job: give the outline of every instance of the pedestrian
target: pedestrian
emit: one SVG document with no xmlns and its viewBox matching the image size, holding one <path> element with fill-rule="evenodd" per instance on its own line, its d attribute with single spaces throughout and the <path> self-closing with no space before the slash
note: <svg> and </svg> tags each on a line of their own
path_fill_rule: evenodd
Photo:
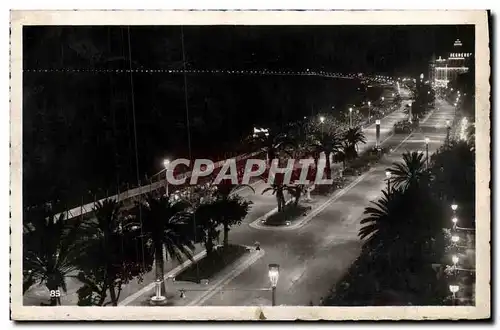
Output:
<svg viewBox="0 0 500 330">
<path fill-rule="evenodd" d="M 254 244 L 255 246 L 255 248 L 258 252 L 260 249 L 260 244 L 257 240 Z"/>
<path fill-rule="evenodd" d="M 323 298 L 322 296 L 319 300 L 319 305 L 322 306 L 323 306 L 323 301 L 324 303 Z"/>
<path fill-rule="evenodd" d="M 309 306 L 314 306 L 312 299 L 309 303 Z"/>
</svg>

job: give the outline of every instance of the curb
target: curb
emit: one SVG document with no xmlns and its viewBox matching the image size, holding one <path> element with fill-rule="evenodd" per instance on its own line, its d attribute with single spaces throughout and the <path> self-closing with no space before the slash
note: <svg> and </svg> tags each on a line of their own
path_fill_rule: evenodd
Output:
<svg viewBox="0 0 500 330">
<path fill-rule="evenodd" d="M 260 222 L 263 217 L 260 218 L 249 224 L 250 227 L 261 230 L 276 231 L 284 231 L 297 229 L 303 226 L 313 219 L 314 217 L 322 211 L 329 205 L 336 200 L 341 197 L 356 185 L 360 182 L 370 173 L 375 169 L 372 168 L 345 187 L 340 190 L 322 204 L 313 210 L 308 214 L 294 224 L 287 226 L 271 226 L 261 225 Z M 272 210 L 275 212 L 276 209 Z"/>
</svg>

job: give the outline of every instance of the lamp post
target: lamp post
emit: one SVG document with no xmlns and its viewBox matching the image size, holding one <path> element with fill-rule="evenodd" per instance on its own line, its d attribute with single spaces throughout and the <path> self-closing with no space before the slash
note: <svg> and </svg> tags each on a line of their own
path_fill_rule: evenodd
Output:
<svg viewBox="0 0 500 330">
<path fill-rule="evenodd" d="M 271 283 L 272 293 L 272 306 L 276 306 L 276 287 L 278 282 L 279 276 L 279 265 L 277 264 L 269 264 L 268 267 L 268 275 Z"/>
<path fill-rule="evenodd" d="M 429 144 L 430 140 L 427 136 L 425 139 L 426 147 L 426 167 L 428 170 L 429 164 Z"/>
<path fill-rule="evenodd" d="M 353 110 L 351 106 L 349 109 L 349 126 L 351 129 L 352 125 L 352 110 Z"/>
<path fill-rule="evenodd" d="M 452 304 L 455 305 L 456 298 L 456 294 L 459 290 L 459 286 L 457 285 L 449 285 L 449 289 L 452 294 Z"/>
<path fill-rule="evenodd" d="M 168 188 L 169 190 L 168 179 L 168 170 L 170 162 L 170 160 L 166 159 L 163 162 L 163 164 L 165 168 L 166 176 L 165 174 L 166 189 L 166 193 L 167 199 L 169 194 Z"/>
<path fill-rule="evenodd" d="M 389 194 L 390 191 L 390 179 L 392 174 L 391 171 L 386 171 L 385 175 L 386 173 L 387 186 L 387 190 Z"/>
<path fill-rule="evenodd" d="M 380 120 L 377 119 L 375 123 L 376 125 L 376 145 L 377 149 L 380 148 Z"/>
<path fill-rule="evenodd" d="M 409 107 L 409 122 L 412 123 L 412 117 L 413 119 L 412 110 L 412 101 L 411 101 L 408 103 Z"/>
<path fill-rule="evenodd" d="M 368 101 L 368 123 L 371 123 L 371 103 L 372 102 Z"/>
<path fill-rule="evenodd" d="M 452 256 L 453 268 L 455 272 L 457 269 L 457 264 L 459 260 L 459 257 L 456 255 L 454 255 Z"/>
<path fill-rule="evenodd" d="M 323 125 L 325 118 L 324 116 L 320 116 L 319 120 L 320 118 L 321 127 L 321 131 L 323 137 L 323 127 L 324 127 Z"/>
<path fill-rule="evenodd" d="M 450 205 L 453 212 L 453 216 L 451 220 L 452 220 L 453 226 L 454 231 L 457 227 L 458 219 L 456 216 L 456 211 L 458 207 L 458 205 L 454 203 Z M 457 237 L 457 243 L 458 241 L 458 235 Z M 453 241 L 453 236 L 452 239 Z"/>
</svg>

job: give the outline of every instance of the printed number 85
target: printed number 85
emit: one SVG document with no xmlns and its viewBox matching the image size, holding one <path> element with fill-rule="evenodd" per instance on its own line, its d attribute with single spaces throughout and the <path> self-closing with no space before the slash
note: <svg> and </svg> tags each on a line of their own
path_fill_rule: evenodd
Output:
<svg viewBox="0 0 500 330">
<path fill-rule="evenodd" d="M 50 297 L 59 297 L 61 296 L 60 291 L 61 290 L 50 290 Z"/>
</svg>

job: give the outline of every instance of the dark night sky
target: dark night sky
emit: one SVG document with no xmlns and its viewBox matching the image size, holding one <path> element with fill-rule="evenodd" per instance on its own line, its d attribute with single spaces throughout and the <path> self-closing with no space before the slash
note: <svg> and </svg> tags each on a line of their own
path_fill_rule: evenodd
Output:
<svg viewBox="0 0 500 330">
<path fill-rule="evenodd" d="M 432 53 L 448 52 L 456 38 L 460 38 L 468 50 L 473 50 L 474 31 L 472 26 L 434 26 L 186 26 L 184 30 L 188 61 L 191 66 L 199 68 L 256 67 L 290 68 L 299 69 L 307 67 L 314 68 L 322 68 L 347 72 L 418 72 L 425 68 Z M 124 46 L 127 41 L 126 29 L 115 27 L 55 27 L 51 28 L 27 27 L 25 31 L 25 68 L 51 67 L 68 66 L 86 67 L 98 65 L 89 59 L 116 57 L 125 53 Z M 137 61 L 136 65 L 151 68 L 163 68 L 178 64 L 182 57 L 180 50 L 180 28 L 176 26 L 157 26 L 151 27 L 137 26 L 131 28 L 132 57 Z M 71 57 L 71 51 L 63 51 L 55 43 L 65 43 L 75 51 L 75 57 Z M 63 54 L 64 61 L 60 61 Z"/>
</svg>

